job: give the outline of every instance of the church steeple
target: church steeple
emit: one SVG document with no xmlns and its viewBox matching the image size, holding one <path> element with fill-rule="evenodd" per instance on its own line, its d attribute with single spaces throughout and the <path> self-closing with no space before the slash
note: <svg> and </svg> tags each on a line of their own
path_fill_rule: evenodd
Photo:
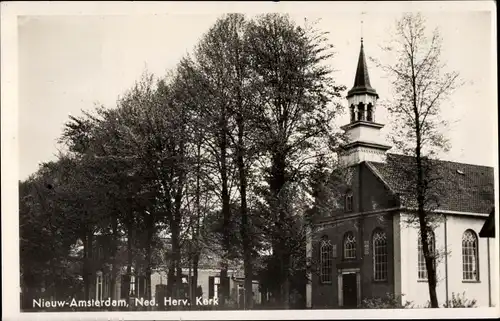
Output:
<svg viewBox="0 0 500 321">
<path fill-rule="evenodd" d="M 349 90 L 346 97 L 348 101 L 351 118 L 351 122 L 364 121 L 375 122 L 375 108 L 376 102 L 379 96 L 375 89 L 371 85 L 364 51 L 363 38 L 361 38 L 361 44 L 357 67 L 355 76 L 354 85 L 351 90 Z"/>
<path fill-rule="evenodd" d="M 365 56 L 363 42 L 363 38 L 361 38 L 361 43 L 360 50 L 356 72 L 354 84 L 352 89 L 348 93 L 347 98 L 348 98 L 356 94 L 366 94 L 364 93 L 375 95 L 378 99 L 378 95 L 376 90 L 371 87 L 369 75 Z"/>
<path fill-rule="evenodd" d="M 364 161 L 385 162 L 385 152 L 392 147 L 385 145 L 379 131 L 385 126 L 375 122 L 375 117 L 376 103 L 379 96 L 375 89 L 371 85 L 364 51 L 363 38 L 361 38 L 361 45 L 355 77 L 354 85 L 347 95 L 348 104 L 350 112 L 350 123 L 342 127 L 349 138 L 349 143 L 343 146 L 343 150 L 341 154 L 341 159 L 346 166 L 351 166 Z"/>
</svg>

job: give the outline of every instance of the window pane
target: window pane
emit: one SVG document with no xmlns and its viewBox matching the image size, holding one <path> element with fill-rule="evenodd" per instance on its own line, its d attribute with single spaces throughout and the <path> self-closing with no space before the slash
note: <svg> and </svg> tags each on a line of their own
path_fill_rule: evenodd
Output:
<svg viewBox="0 0 500 321">
<path fill-rule="evenodd" d="M 387 245 L 386 234 L 382 232 L 376 232 L 373 237 L 373 245 L 374 275 L 374 279 L 379 281 L 387 279 L 387 267 L 388 263 L 387 256 Z"/>
<path fill-rule="evenodd" d="M 326 283 L 331 281 L 331 274 L 333 262 L 332 261 L 333 248 L 331 242 L 328 240 L 322 240 L 320 247 L 320 282 Z"/>
<path fill-rule="evenodd" d="M 474 281 L 478 280 L 477 269 L 477 261 L 478 263 L 477 254 L 477 236 L 472 230 L 468 230 L 464 232 L 462 240 L 462 244 L 463 278 L 465 280 L 469 280 Z"/>
<path fill-rule="evenodd" d="M 356 258 L 356 240 L 354 235 L 350 232 L 348 232 L 345 237 L 344 240 L 344 258 L 348 259 L 352 259 Z"/>
<path fill-rule="evenodd" d="M 423 280 L 427 280 L 428 276 L 427 269 L 425 261 L 425 256 L 423 252 L 423 248 L 420 234 L 418 234 L 418 267 L 417 265 L 418 271 L 418 279 Z M 435 250 L 435 237 L 433 232 L 429 230 L 427 238 L 428 246 L 431 256 L 434 254 Z M 433 262 L 434 264 L 434 268 L 435 266 L 435 262 Z"/>
</svg>

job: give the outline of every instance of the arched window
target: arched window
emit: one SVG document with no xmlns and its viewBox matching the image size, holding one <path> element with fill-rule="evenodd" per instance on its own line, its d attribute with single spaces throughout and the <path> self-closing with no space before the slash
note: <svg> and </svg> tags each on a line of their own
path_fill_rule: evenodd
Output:
<svg viewBox="0 0 500 321">
<path fill-rule="evenodd" d="M 351 212 L 353 209 L 353 196 L 351 191 L 348 191 L 345 196 L 345 211 L 347 212 Z"/>
<path fill-rule="evenodd" d="M 354 105 L 351 105 L 350 110 L 350 116 L 351 122 L 354 122 L 356 120 L 355 111 Z"/>
<path fill-rule="evenodd" d="M 372 239 L 373 249 L 373 262 L 374 280 L 379 281 L 383 281 L 387 280 L 388 268 L 387 238 L 386 233 L 378 229 L 373 235 L 373 241 Z"/>
<path fill-rule="evenodd" d="M 367 107 L 367 121 L 373 121 L 373 106 L 372 104 L 368 104 Z"/>
<path fill-rule="evenodd" d="M 332 256 L 333 248 L 331 242 L 327 237 L 322 237 L 320 245 L 320 283 L 332 283 Z"/>
<path fill-rule="evenodd" d="M 478 264 L 478 240 L 477 236 L 475 232 L 471 230 L 466 230 L 463 235 L 462 240 L 462 250 L 463 272 L 463 280 L 470 281 L 479 281 Z"/>
<path fill-rule="evenodd" d="M 344 243 L 343 241 L 344 249 L 344 259 L 355 259 L 356 257 L 356 239 L 353 233 L 351 232 L 347 232 L 344 237 Z"/>
<path fill-rule="evenodd" d="M 418 235 L 418 279 L 421 280 L 427 280 L 428 276 L 423 249 L 420 233 Z M 428 231 L 427 239 L 429 251 L 430 251 L 431 255 L 435 252 L 435 236 L 433 232 L 432 231 Z M 435 260 L 434 263 L 434 268 L 435 266 Z"/>
<path fill-rule="evenodd" d="M 364 105 L 363 103 L 359 103 L 358 108 L 358 120 L 363 120 L 365 119 L 364 114 Z"/>
</svg>

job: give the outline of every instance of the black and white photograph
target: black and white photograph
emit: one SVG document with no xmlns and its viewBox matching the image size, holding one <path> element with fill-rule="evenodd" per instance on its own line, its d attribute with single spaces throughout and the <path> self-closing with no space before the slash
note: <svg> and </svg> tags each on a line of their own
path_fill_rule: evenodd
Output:
<svg viewBox="0 0 500 321">
<path fill-rule="evenodd" d="M 2 289 L 6 320 L 101 318 L 108 320 L 156 320 L 289 319 L 499 317 L 498 167 L 498 121 L 496 8 L 494 1 L 374 2 L 120 2 L 84 2 L 2 3 Z"/>
</svg>

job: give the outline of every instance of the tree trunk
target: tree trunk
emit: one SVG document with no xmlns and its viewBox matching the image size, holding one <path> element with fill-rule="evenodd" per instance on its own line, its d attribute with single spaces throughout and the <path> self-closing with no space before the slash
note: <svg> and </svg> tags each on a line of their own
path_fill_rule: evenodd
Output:
<svg viewBox="0 0 500 321">
<path fill-rule="evenodd" d="M 145 283 L 145 295 L 146 299 L 151 300 L 151 284 L 152 264 L 151 260 L 152 252 L 152 241 L 154 233 L 155 227 L 155 222 L 151 214 L 147 218 L 147 225 L 148 223 L 147 229 L 146 252 L 146 260 Z"/>
<path fill-rule="evenodd" d="M 274 212 L 279 214 L 276 223 L 276 227 L 274 231 L 274 237 L 276 241 L 273 250 L 273 254 L 277 259 L 279 263 L 281 273 L 278 288 L 276 292 L 278 295 L 276 298 L 278 304 L 286 308 L 288 307 L 289 287 L 287 284 L 289 272 L 288 259 L 286 247 L 286 243 L 288 238 L 288 234 L 286 228 L 286 215 L 284 205 L 281 199 L 281 192 L 285 184 L 286 178 L 285 174 L 286 168 L 285 161 L 286 157 L 278 149 L 274 153 L 272 160 L 272 165 L 270 187 L 273 199 L 273 203 L 271 208 L 274 208 Z"/>
<path fill-rule="evenodd" d="M 276 254 L 274 254 L 274 249 L 272 254 L 276 255 L 277 259 L 279 263 L 279 273 L 277 277 L 276 278 L 276 287 L 274 290 L 275 292 L 273 296 L 275 298 L 274 303 L 277 305 L 275 306 L 284 307 L 284 280 L 286 280 L 286 271 L 283 259 L 282 248 L 281 246 L 277 246 L 276 249 Z"/>
<path fill-rule="evenodd" d="M 253 307 L 253 270 L 251 254 L 247 244 L 244 248 L 244 268 L 245 280 L 244 284 L 245 288 L 245 308 L 248 309 L 252 309 Z"/>
<path fill-rule="evenodd" d="M 169 297 L 173 297 L 173 295 L 175 287 L 175 263 L 173 259 L 173 253 L 171 256 L 171 261 L 170 259 L 167 275 L 167 281 L 166 296 Z"/>
<path fill-rule="evenodd" d="M 196 157 L 197 161 L 196 180 L 196 220 L 195 224 L 192 229 L 193 239 L 194 245 L 192 261 L 193 274 L 191 280 L 190 286 L 191 290 L 190 301 L 192 305 L 193 305 L 198 295 L 197 291 L 198 277 L 198 268 L 200 256 L 200 247 L 199 245 L 201 209 L 200 196 L 201 191 L 200 187 L 201 171 L 201 139 L 197 143 L 197 152 Z"/>
<path fill-rule="evenodd" d="M 83 243 L 83 270 L 82 272 L 84 284 L 84 300 L 88 300 L 89 298 L 89 287 L 90 283 L 89 276 L 89 257 L 88 253 L 89 251 L 88 246 L 88 242 L 87 233 L 85 232 L 84 231 L 82 239 Z"/>
<path fill-rule="evenodd" d="M 151 298 L 151 276 L 152 272 L 151 263 L 151 241 L 148 242 L 148 247 L 146 250 L 146 265 L 147 263 L 145 274 L 145 295 L 146 299 L 150 300 Z"/>
<path fill-rule="evenodd" d="M 89 229 L 85 229 L 84 246 L 84 254 L 85 258 L 84 263 L 84 284 L 85 300 L 88 300 L 92 298 L 92 294 L 91 292 L 93 281 L 94 272 L 93 269 L 94 262 L 93 261 L 93 233 Z"/>
<path fill-rule="evenodd" d="M 228 281 L 228 265 L 226 260 L 224 260 L 223 263 L 223 267 L 221 268 L 220 277 L 219 290 L 220 294 L 219 299 L 219 304 L 224 308 L 226 305 L 228 297 L 228 293 L 227 289 L 229 288 Z"/>
<path fill-rule="evenodd" d="M 113 223 L 112 230 L 113 237 L 111 247 L 112 263 L 112 268 L 110 280 L 110 298 L 113 300 L 120 299 L 116 297 L 116 280 L 118 273 L 118 266 L 117 262 L 118 248 L 119 237 L 118 232 L 118 217 L 115 215 L 113 219 Z M 115 310 L 114 306 L 112 309 Z"/>
<path fill-rule="evenodd" d="M 417 104 L 417 98 L 416 79 L 415 66 L 413 52 L 414 48 L 412 46 L 410 50 L 412 81 L 413 107 L 415 127 L 416 144 L 415 149 L 417 168 L 417 209 L 419 221 L 422 247 L 426 265 L 428 277 L 428 282 L 430 302 L 432 308 L 439 308 L 436 291 L 436 277 L 433 260 L 430 254 L 428 243 L 428 237 L 427 222 L 426 218 L 427 214 L 425 210 L 425 196 L 426 190 L 422 154 L 422 132 L 420 114 Z"/>
<path fill-rule="evenodd" d="M 221 113 L 220 150 L 221 156 L 220 160 L 221 170 L 222 192 L 221 190 L 222 208 L 223 224 L 222 228 L 223 238 L 223 250 L 224 252 L 222 262 L 222 266 L 220 274 L 220 285 L 221 287 L 219 304 L 223 307 L 225 306 L 225 302 L 228 296 L 227 289 L 225 285 L 228 274 L 228 258 L 230 250 L 230 238 L 231 234 L 230 219 L 230 199 L 228 183 L 227 152 L 228 145 L 227 140 L 227 121 L 226 108 L 223 106 Z"/>
<path fill-rule="evenodd" d="M 242 116 L 240 113 L 237 120 L 238 126 L 238 148 L 237 163 L 239 175 L 240 187 L 240 206 L 241 220 L 240 231 L 242 240 L 244 267 L 245 281 L 244 283 L 245 293 L 244 309 L 253 309 L 253 293 L 252 289 L 253 279 L 251 249 L 251 242 L 249 232 L 248 210 L 247 205 L 247 175 L 244 162 L 244 154 L 245 154 L 243 137 L 244 133 L 244 121 Z"/>
<path fill-rule="evenodd" d="M 193 270 L 193 273 L 190 286 L 191 286 L 191 298 L 190 296 L 191 304 L 193 305 L 195 301 L 197 296 L 198 296 L 197 291 L 198 275 L 199 255 L 200 254 L 196 253 L 193 258 L 193 262 L 192 266 Z"/>
<path fill-rule="evenodd" d="M 175 192 L 174 207 L 174 215 L 172 221 L 173 226 L 171 230 L 172 232 L 172 245 L 174 252 L 174 259 L 176 271 L 176 288 L 175 295 L 180 298 L 180 290 L 182 287 L 182 270 L 180 236 L 182 215 L 181 211 L 185 176 L 184 163 L 185 151 L 184 153 L 185 143 L 185 129 L 183 126 L 181 129 L 182 140 L 179 144 L 179 149 L 180 165 L 178 166 L 177 177 L 177 184 Z M 182 119 L 184 126 L 185 124 L 184 113 L 182 115 Z"/>
<path fill-rule="evenodd" d="M 430 302 L 432 308 L 439 308 L 436 290 L 436 272 L 434 268 L 434 262 L 433 253 L 430 252 L 428 238 L 427 214 L 424 207 L 425 203 L 425 191 L 424 172 L 421 153 L 421 141 L 419 123 L 417 120 L 417 144 L 416 151 L 417 173 L 417 197 L 418 213 L 420 232 L 422 246 L 428 277 L 428 283 Z"/>
<path fill-rule="evenodd" d="M 419 220 L 420 234 L 422 246 L 428 277 L 428 283 L 430 302 L 432 308 L 439 308 L 436 291 L 436 272 L 434 266 L 434 262 L 433 253 L 430 252 L 428 235 L 428 229 L 426 219 L 427 214 L 424 207 L 423 175 L 422 170 L 422 166 L 420 157 L 418 154 L 417 159 L 417 168 L 418 174 L 417 191 L 418 213 Z"/>
<path fill-rule="evenodd" d="M 125 282 L 123 282 L 122 286 L 124 289 L 123 294 L 124 292 L 125 298 L 128 302 L 128 300 L 130 296 L 131 287 L 130 286 L 132 273 L 133 255 L 132 250 L 133 252 L 133 242 L 132 240 L 133 236 L 133 232 L 131 218 L 132 213 L 129 213 L 129 218 L 127 224 L 127 269 L 126 273 Z"/>
<path fill-rule="evenodd" d="M 285 309 L 290 309 L 290 259 L 290 255 L 285 252 L 282 259 L 283 265 L 283 278 L 281 286 L 282 292 L 282 297 L 281 297 L 284 310 Z"/>
<path fill-rule="evenodd" d="M 181 258 L 180 239 L 179 240 L 180 234 L 180 229 L 176 220 L 172 220 L 171 223 L 172 245 L 172 262 L 171 267 L 169 270 L 169 275 L 171 278 L 173 285 L 171 288 L 171 295 L 176 298 L 180 298 L 179 295 L 179 290 L 182 284 L 182 271 L 180 265 Z"/>
</svg>

